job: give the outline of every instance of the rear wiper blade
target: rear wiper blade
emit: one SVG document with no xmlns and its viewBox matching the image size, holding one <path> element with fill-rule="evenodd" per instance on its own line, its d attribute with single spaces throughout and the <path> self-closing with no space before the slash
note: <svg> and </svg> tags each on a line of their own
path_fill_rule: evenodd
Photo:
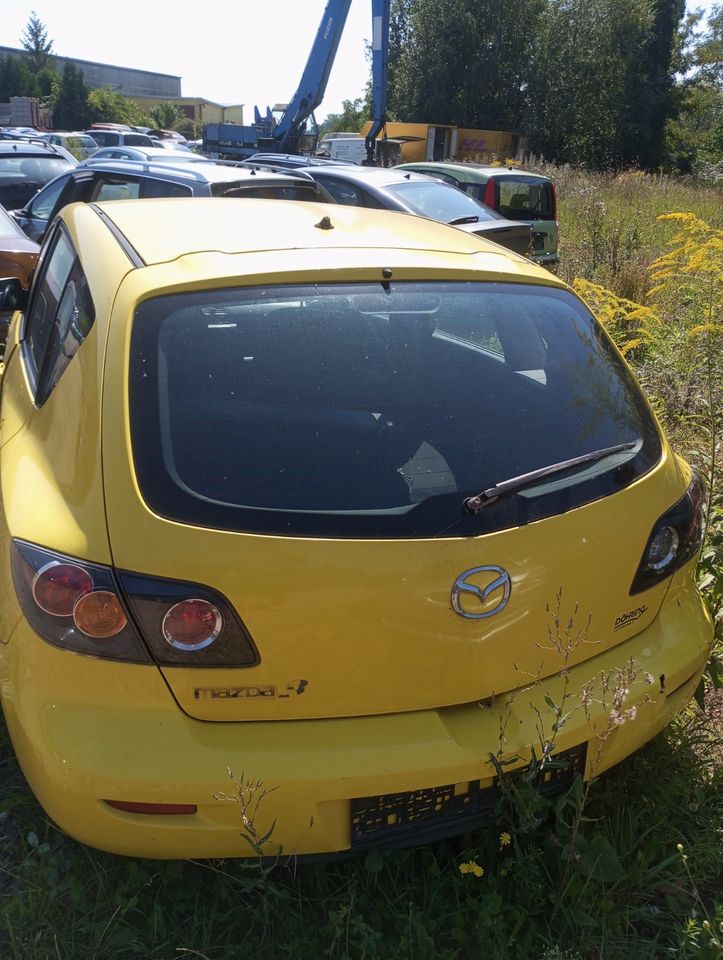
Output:
<svg viewBox="0 0 723 960">
<path fill-rule="evenodd" d="M 479 216 L 475 215 L 466 215 L 468 216 L 459 217 L 450 221 L 448 221 L 448 225 L 458 225 L 468 223 L 474 223 L 479 221 Z"/>
<path fill-rule="evenodd" d="M 540 480 L 579 466 L 600 461 L 612 455 L 634 449 L 640 441 L 637 440 L 604 448 L 527 473 L 501 482 L 483 491 L 476 496 L 466 498 L 463 503 L 463 508 L 467 513 L 478 514 L 483 507 L 491 505 L 526 488 L 534 485 Z"/>
</svg>

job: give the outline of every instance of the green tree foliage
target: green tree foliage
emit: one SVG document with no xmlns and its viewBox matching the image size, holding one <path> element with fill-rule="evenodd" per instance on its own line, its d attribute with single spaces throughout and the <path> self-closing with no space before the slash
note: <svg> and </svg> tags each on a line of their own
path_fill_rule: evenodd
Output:
<svg viewBox="0 0 723 960">
<path fill-rule="evenodd" d="M 675 109 L 674 74 L 678 32 L 684 12 L 684 0 L 394 0 L 390 27 L 389 114 L 401 120 L 455 124 L 464 127 L 517 130 L 528 134 L 532 150 L 560 162 L 580 162 L 596 167 L 637 163 L 653 168 L 662 162 L 665 122 Z"/>
<path fill-rule="evenodd" d="M 33 88 L 33 78 L 24 60 L 12 55 L 0 56 L 0 102 L 8 102 L 11 97 L 34 95 L 30 92 Z"/>
<path fill-rule="evenodd" d="M 369 119 L 370 114 L 362 97 L 354 100 L 343 100 L 341 113 L 328 115 L 321 127 L 321 133 L 336 132 L 358 132 L 365 121 Z"/>
<path fill-rule="evenodd" d="M 134 103 L 111 88 L 107 86 L 90 91 L 87 100 L 91 123 L 100 122 L 120 123 L 129 125 L 135 123 L 137 108 Z"/>
<path fill-rule="evenodd" d="M 705 81 L 723 88 L 723 4 L 717 4 L 712 9 L 706 30 L 695 47 L 694 62 L 698 70 L 698 76 Z"/>
<path fill-rule="evenodd" d="M 175 125 L 183 120 L 184 116 L 183 112 L 179 105 L 171 102 L 164 102 L 151 108 L 150 115 L 154 125 L 158 128 L 163 129 L 175 129 Z"/>
<path fill-rule="evenodd" d="M 389 113 L 404 121 L 451 123 L 464 127 L 498 128 L 518 127 L 522 118 L 530 63 L 538 42 L 540 20 L 547 0 L 399 0 L 394 4 L 390 34 L 390 72 Z"/>
<path fill-rule="evenodd" d="M 88 101 L 88 90 L 85 84 L 82 71 L 70 62 L 66 62 L 63 71 L 60 87 L 54 104 L 53 115 L 53 124 L 56 129 L 81 130 L 90 124 L 90 113 Z"/>
<path fill-rule="evenodd" d="M 53 42 L 48 39 L 47 30 L 34 11 L 32 11 L 24 32 L 21 37 L 21 43 L 27 53 L 25 58 L 32 73 L 37 74 L 47 65 L 52 52 Z"/>
</svg>

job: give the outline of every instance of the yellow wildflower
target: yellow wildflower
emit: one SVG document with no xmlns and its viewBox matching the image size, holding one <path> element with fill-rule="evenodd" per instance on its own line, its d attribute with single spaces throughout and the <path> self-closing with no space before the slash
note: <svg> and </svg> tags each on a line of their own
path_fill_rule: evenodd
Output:
<svg viewBox="0 0 723 960">
<path fill-rule="evenodd" d="M 484 869 L 475 861 L 468 861 L 459 865 L 459 872 L 462 874 L 471 874 L 480 879 L 484 874 Z"/>
<path fill-rule="evenodd" d="M 500 846 L 503 847 L 510 845 L 512 839 L 510 833 L 505 831 L 501 834 L 499 838 Z"/>
</svg>

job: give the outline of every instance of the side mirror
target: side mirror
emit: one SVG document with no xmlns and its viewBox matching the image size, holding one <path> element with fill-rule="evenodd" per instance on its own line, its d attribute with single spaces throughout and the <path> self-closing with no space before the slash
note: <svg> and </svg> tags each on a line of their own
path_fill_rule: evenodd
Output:
<svg viewBox="0 0 723 960">
<path fill-rule="evenodd" d="M 10 312 L 24 309 L 27 304 L 28 292 L 23 287 L 19 278 L 0 278 L 0 312 Z"/>
</svg>

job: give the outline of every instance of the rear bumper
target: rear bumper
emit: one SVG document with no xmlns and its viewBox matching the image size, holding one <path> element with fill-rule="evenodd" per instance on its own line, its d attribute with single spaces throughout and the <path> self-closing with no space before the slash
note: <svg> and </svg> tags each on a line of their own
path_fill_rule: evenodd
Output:
<svg viewBox="0 0 723 960">
<path fill-rule="evenodd" d="M 62 652 L 43 643 L 21 622 L 1 654 L 3 705 L 14 746 L 26 777 L 48 814 L 68 833 L 88 845 L 120 854 L 153 858 L 238 857 L 254 855 L 243 833 L 262 836 L 276 823 L 262 852 L 270 856 L 338 853 L 350 848 L 350 800 L 478 780 L 482 789 L 493 784 L 495 771 L 489 754 L 516 760 L 508 769 L 524 765 L 534 744 L 539 753 L 538 717 L 549 731 L 555 719 L 546 699 L 561 705 L 565 693 L 560 675 L 485 705 L 473 704 L 394 715 L 322 720 L 219 722 L 194 721 L 178 709 L 156 668 L 111 663 Z M 571 715 L 554 743 L 557 752 L 588 742 L 585 777 L 595 776 L 635 751 L 663 728 L 691 697 L 709 655 L 712 633 L 711 621 L 694 588 L 681 586 L 692 578 L 673 584 L 659 616 L 647 630 L 570 670 L 565 708 Z M 123 813 L 104 804 L 103 799 L 198 805 L 197 813 L 172 816 Z M 611 715 L 614 689 L 619 682 L 629 690 L 617 714 Z"/>
</svg>

